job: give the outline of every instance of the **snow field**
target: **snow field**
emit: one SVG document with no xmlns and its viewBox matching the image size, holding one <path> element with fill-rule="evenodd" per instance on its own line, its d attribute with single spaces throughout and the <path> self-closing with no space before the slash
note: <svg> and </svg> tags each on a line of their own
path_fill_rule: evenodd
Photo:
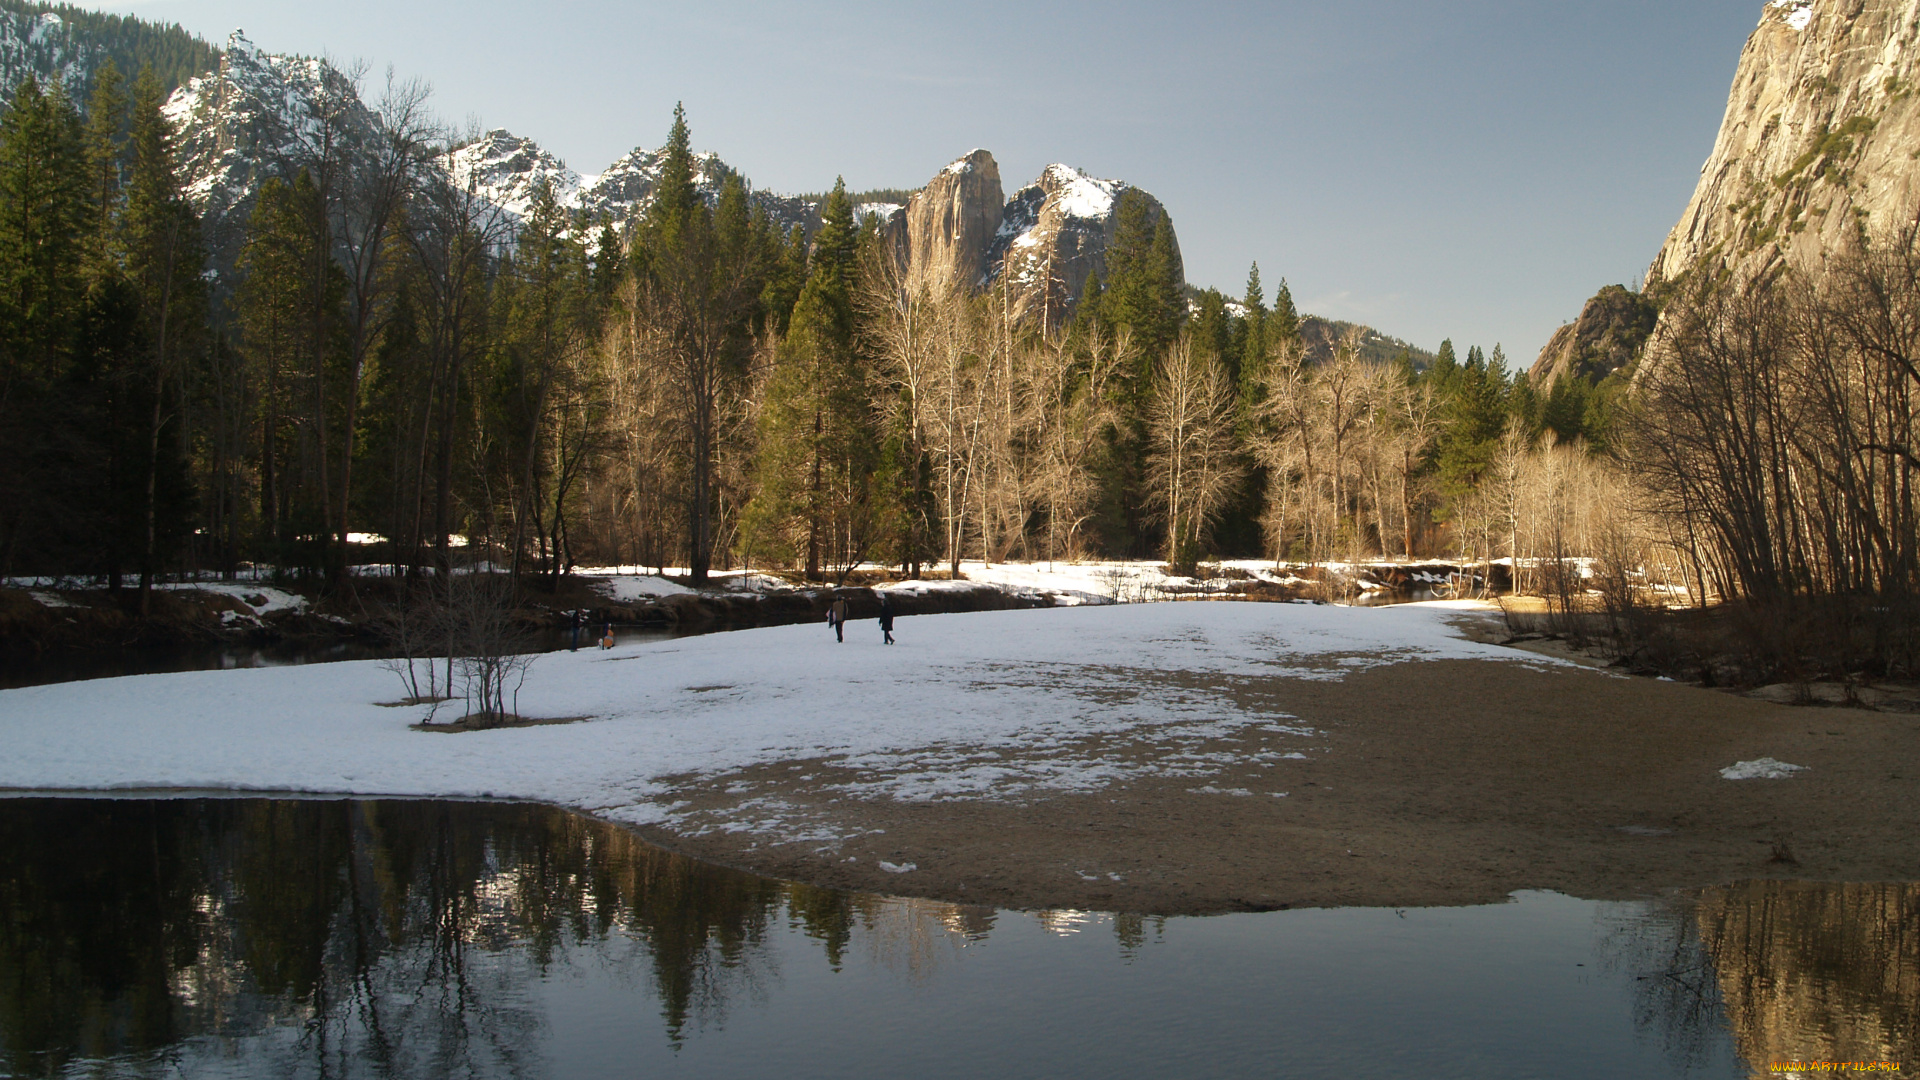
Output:
<svg viewBox="0 0 1920 1080">
<path fill-rule="evenodd" d="M 1473 658 L 1538 663 L 1538 658 L 1463 640 L 1443 620 L 1462 605 L 1415 605 L 1378 609 L 1259 604 L 1151 604 L 902 618 L 896 647 L 882 646 L 872 620 L 850 622 L 846 644 L 836 644 L 824 624 L 777 627 L 540 656 L 517 700 L 523 716 L 590 718 L 576 723 L 453 734 L 412 731 L 427 706 L 382 706 L 403 696 L 401 681 L 378 661 L 137 676 L 0 691 L 0 789 L 76 790 L 176 788 L 533 799 L 583 809 L 619 822 L 676 825 L 681 811 L 667 797 L 673 783 L 783 761 L 830 759 L 853 775 L 846 794 L 899 799 L 1008 798 L 1050 790 L 1089 790 L 1147 773 L 1204 778 L 1251 759 L 1275 767 L 1316 749 L 1316 733 L 1279 713 L 1251 713 L 1163 673 L 1222 676 L 1265 674 L 1334 679 L 1374 665 L 1414 659 Z M 773 800 L 738 808 L 745 819 L 719 825 L 832 841 Z M 1202 750 L 1209 739 L 1256 730 L 1276 745 L 1250 758 Z M 1144 738 L 1158 749 L 1145 757 L 1118 752 Z"/>
</svg>

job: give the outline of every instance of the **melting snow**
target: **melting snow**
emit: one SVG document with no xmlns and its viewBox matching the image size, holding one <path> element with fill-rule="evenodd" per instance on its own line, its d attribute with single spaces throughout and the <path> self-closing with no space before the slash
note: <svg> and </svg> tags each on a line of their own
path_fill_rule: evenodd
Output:
<svg viewBox="0 0 1920 1080">
<path fill-rule="evenodd" d="M 1784 12 L 1783 19 L 1792 29 L 1803 32 L 1810 23 L 1812 16 L 1812 0 L 1770 0 L 1767 8 Z"/>
<path fill-rule="evenodd" d="M 1719 771 L 1723 778 L 1730 780 L 1769 779 L 1782 779 L 1789 778 L 1799 772 L 1806 771 L 1808 767 L 1785 763 L 1769 757 L 1740 762 Z"/>
<path fill-rule="evenodd" d="M 148 675 L 0 691 L 0 788 L 92 790 L 178 788 L 526 798 L 577 807 L 620 822 L 758 829 L 831 841 L 834 837 L 773 800 L 699 820 L 672 792 L 680 777 L 731 779 L 735 771 L 782 761 L 826 759 L 849 771 L 846 796 L 900 800 L 1006 798 L 1040 790 L 1085 790 L 1143 775 L 1191 777 L 1192 784 L 1220 786 L 1223 770 L 1247 759 L 1220 741 L 1278 736 L 1305 748 L 1317 735 L 1279 715 L 1225 707 L 1216 693 L 1166 678 L 1168 672 L 1225 680 L 1259 673 L 1339 679 L 1366 666 L 1427 658 L 1470 658 L 1540 664 L 1540 658 L 1462 639 L 1446 624 L 1446 605 L 1373 609 L 1257 604 L 1150 604 L 902 618 L 889 648 L 869 621 L 853 623 L 844 645 L 815 623 L 540 656 L 516 701 L 526 716 L 589 716 L 584 722 L 445 736 L 409 730 L 429 713 L 427 706 L 381 707 L 404 693 L 398 678 L 378 661 Z M 230 586 L 259 611 L 296 600 L 251 585 Z M 1275 787 L 1284 787 L 1285 760 L 1275 761 Z"/>
</svg>

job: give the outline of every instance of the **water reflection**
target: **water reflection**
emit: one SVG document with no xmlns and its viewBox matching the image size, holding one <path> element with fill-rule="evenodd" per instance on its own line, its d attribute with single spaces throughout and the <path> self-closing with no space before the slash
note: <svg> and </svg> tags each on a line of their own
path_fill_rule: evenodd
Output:
<svg viewBox="0 0 1920 1080">
<path fill-rule="evenodd" d="M 1484 909 L 1306 911 L 1172 920 L 1076 911 L 1022 913 L 809 888 L 709 866 L 647 846 L 623 831 L 549 808 L 490 803 L 228 799 L 0 801 L 0 1074 L 23 1076 L 586 1076 L 674 1069 L 702 1075 L 831 1075 L 883 1071 L 910 1060 L 919 1075 L 1313 1075 L 1349 1071 L 1356 1046 L 1399 1064 L 1377 1075 L 1755 1075 L 1779 1060 L 1913 1060 L 1920 1007 L 1920 886 L 1751 883 L 1653 902 L 1598 904 L 1540 893 Z"/>
<path fill-rule="evenodd" d="M 272 1060 L 251 1063 L 269 1074 L 324 1073 L 523 1075 L 543 1017 L 526 991 L 526 966 L 543 975 L 569 950 L 591 942 L 601 960 L 646 983 L 670 1038 L 724 1015 L 728 1001 L 765 983 L 774 975 L 764 941 L 781 912 L 838 967 L 857 927 L 887 960 L 914 974 L 937 964 L 942 938 L 986 935 L 993 913 L 935 904 L 886 904 L 881 898 L 792 885 L 702 864 L 649 846 L 620 830 L 553 809 L 511 804 L 412 801 L 19 799 L 0 803 L 0 1047 L 8 1074 L 50 1076 L 83 1059 L 128 1060 L 207 1036 L 233 1037 L 276 1028 L 299 1034 L 248 1049 Z"/>
</svg>

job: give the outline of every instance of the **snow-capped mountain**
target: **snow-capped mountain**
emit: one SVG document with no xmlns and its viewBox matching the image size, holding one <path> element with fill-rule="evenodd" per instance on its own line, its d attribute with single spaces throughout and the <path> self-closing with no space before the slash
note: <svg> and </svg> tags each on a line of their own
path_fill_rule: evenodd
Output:
<svg viewBox="0 0 1920 1080">
<path fill-rule="evenodd" d="M 173 94 L 163 110 L 178 132 L 183 183 L 205 220 L 216 272 L 229 271 L 238 252 L 255 195 L 268 177 L 290 179 L 319 160 L 326 145 L 344 149 L 350 161 L 379 136 L 381 119 L 359 96 L 351 80 L 321 59 L 268 55 L 235 30 L 218 70 L 190 80 Z M 597 174 L 583 175 L 530 139 L 497 129 L 436 159 L 446 181 L 472 190 L 515 225 L 528 214 L 537 185 L 548 183 L 563 206 L 621 228 L 645 206 L 660 178 L 660 152 L 637 148 Z M 811 202 L 755 191 L 752 198 L 785 229 L 797 224 L 810 229 L 817 221 L 817 208 Z M 717 200 L 724 180 L 735 171 L 713 153 L 696 155 L 696 186 L 710 200 Z"/>
<path fill-rule="evenodd" d="M 1048 165 L 1039 178 L 1005 199 L 996 161 L 987 150 L 975 150 L 941 170 L 888 222 L 889 236 L 910 288 L 935 289 L 1007 285 L 1015 317 L 1042 313 L 1054 323 L 1070 314 L 1092 276 L 1106 273 L 1105 256 L 1115 234 L 1119 198 L 1132 187 L 1121 181 L 1096 178 L 1065 164 Z M 1153 213 L 1165 216 L 1165 209 L 1143 191 Z"/>
<path fill-rule="evenodd" d="M 320 59 L 267 55 L 237 30 L 229 37 L 219 69 L 189 81 L 172 94 L 162 111 L 176 130 L 182 182 L 205 222 L 216 271 L 225 272 L 237 254 L 249 213 L 261 184 L 271 176 L 290 180 L 302 168 L 320 159 L 326 144 L 344 147 L 350 155 L 376 138 L 379 122 L 347 77 Z"/>
<path fill-rule="evenodd" d="M 978 149 L 947 166 L 905 203 L 863 202 L 855 208 L 858 219 L 879 219 L 911 281 L 927 287 L 979 288 L 1002 280 L 1011 288 L 1016 310 L 1066 317 L 1093 274 L 1103 273 L 1116 222 L 1116 205 L 1129 185 L 1054 164 L 1007 200 L 991 153 Z M 229 280 L 254 200 L 267 178 L 292 179 L 333 152 L 344 154 L 348 169 L 373 149 L 381 136 L 381 119 L 360 97 L 352 80 L 321 59 L 266 54 L 237 30 L 228 40 L 217 69 L 189 80 L 174 93 L 163 110 L 178 132 L 183 183 L 204 216 L 215 273 Z M 529 138 L 496 128 L 433 159 L 441 181 L 474 193 L 510 225 L 526 218 L 539 185 L 548 184 L 562 206 L 621 229 L 645 208 L 661 178 L 661 151 L 637 148 L 597 173 L 582 174 Z M 819 206 L 813 201 L 755 191 L 751 198 L 784 229 L 817 227 Z M 711 152 L 696 155 L 696 188 L 713 202 L 734 169 Z"/>
<path fill-rule="evenodd" d="M 1003 276 L 1018 298 L 1015 306 L 1020 313 L 1041 305 L 1049 305 L 1049 319 L 1062 316 L 1081 295 L 1091 275 L 1105 274 L 1105 253 L 1114 238 L 1119 197 L 1132 186 L 1122 181 L 1096 178 L 1065 164 L 1048 165 L 1038 179 L 1017 191 L 1008 203 L 987 255 L 997 281 Z M 1156 200 L 1142 192 L 1157 213 L 1166 213 Z"/>
<path fill-rule="evenodd" d="M 579 174 L 532 140 L 496 128 L 475 141 L 452 151 L 443 164 L 454 184 L 469 188 L 519 221 L 529 213 L 534 192 L 542 182 L 548 184 L 562 207 L 585 212 L 590 221 L 609 221 L 619 228 L 645 207 L 660 179 L 663 152 L 637 147 L 598 174 Z M 798 223 L 811 228 L 818 210 L 812 203 L 756 191 L 752 198 L 786 228 Z M 735 171 L 712 152 L 695 154 L 695 187 L 710 202 L 716 202 L 725 181 Z"/>
</svg>

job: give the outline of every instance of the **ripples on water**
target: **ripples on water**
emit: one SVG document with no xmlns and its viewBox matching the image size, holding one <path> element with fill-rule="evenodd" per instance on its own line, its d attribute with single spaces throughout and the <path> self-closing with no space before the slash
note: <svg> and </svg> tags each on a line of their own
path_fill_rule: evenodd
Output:
<svg viewBox="0 0 1920 1080">
<path fill-rule="evenodd" d="M 549 808 L 469 801 L 0 799 L 0 1070 L 15 1076 L 860 1076 L 1748 1076 L 1778 1059 L 1903 1060 L 1920 1040 L 1920 887 L 1759 882 L 1639 903 L 1594 903 L 1539 892 L 1478 908 L 1325 910 L 1171 919 L 1065 911 L 1025 913 L 830 891 L 719 869 L 652 848 L 620 830 Z"/>
</svg>

